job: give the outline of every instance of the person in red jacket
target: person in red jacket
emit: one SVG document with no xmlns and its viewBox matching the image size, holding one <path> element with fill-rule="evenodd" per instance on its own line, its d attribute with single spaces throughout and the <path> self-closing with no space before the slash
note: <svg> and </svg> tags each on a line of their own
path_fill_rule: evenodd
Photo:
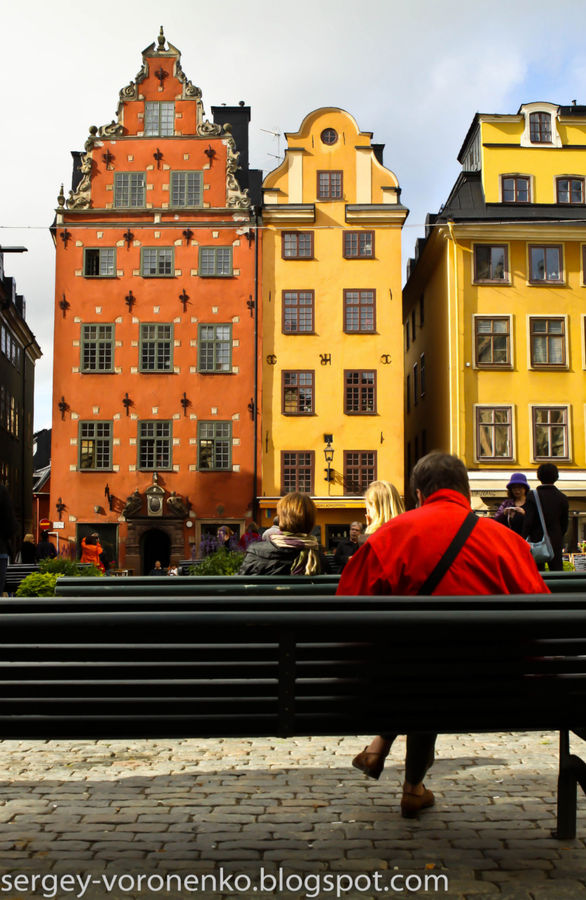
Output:
<svg viewBox="0 0 586 900">
<path fill-rule="evenodd" d="M 416 509 L 398 516 L 375 531 L 350 559 L 342 573 L 337 591 L 338 595 L 417 595 L 441 559 L 470 512 L 470 492 L 466 467 L 457 457 L 436 451 L 420 459 L 413 469 L 411 477 L 411 490 L 419 505 Z M 521 537 L 488 518 L 479 519 L 449 568 L 430 593 L 445 596 L 550 593 L 536 566 L 527 543 Z M 423 779 L 433 760 L 436 734 L 418 734 L 407 735 L 405 774 L 401 811 L 403 816 L 411 817 L 434 803 L 433 793 L 425 788 Z M 370 777 L 379 778 L 392 742 L 391 735 L 376 737 L 354 761 L 354 765 Z"/>
</svg>

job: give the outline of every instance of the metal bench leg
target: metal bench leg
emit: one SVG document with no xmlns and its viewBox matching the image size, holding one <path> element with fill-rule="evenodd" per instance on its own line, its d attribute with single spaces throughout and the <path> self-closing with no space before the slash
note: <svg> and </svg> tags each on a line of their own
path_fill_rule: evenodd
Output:
<svg viewBox="0 0 586 900">
<path fill-rule="evenodd" d="M 557 815 L 557 829 L 553 833 L 554 837 L 561 840 L 575 839 L 576 833 L 577 780 L 574 759 L 569 752 L 569 734 L 568 730 L 562 730 L 560 735 L 559 771 L 558 780 Z"/>
</svg>

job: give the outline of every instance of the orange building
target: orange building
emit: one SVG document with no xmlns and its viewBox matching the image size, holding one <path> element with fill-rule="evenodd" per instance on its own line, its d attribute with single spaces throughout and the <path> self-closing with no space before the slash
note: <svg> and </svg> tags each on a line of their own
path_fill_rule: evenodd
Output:
<svg viewBox="0 0 586 900">
<path fill-rule="evenodd" d="M 157 42 L 144 50 L 141 72 L 121 91 L 116 122 L 91 130 L 83 153 L 74 153 L 73 185 L 67 200 L 61 189 L 53 232 L 56 248 L 56 285 L 51 492 L 51 515 L 62 538 L 78 549 L 82 536 L 97 531 L 110 556 L 136 573 L 149 571 L 156 559 L 184 558 L 198 551 L 201 539 L 224 522 L 240 533 L 252 517 L 258 488 L 256 426 L 259 317 L 256 282 L 259 265 L 255 216 L 250 197 L 260 183 L 260 174 L 248 170 L 248 106 L 217 107 L 212 124 L 205 119 L 201 93 L 182 73 L 179 50 L 166 43 L 162 30 Z"/>
</svg>

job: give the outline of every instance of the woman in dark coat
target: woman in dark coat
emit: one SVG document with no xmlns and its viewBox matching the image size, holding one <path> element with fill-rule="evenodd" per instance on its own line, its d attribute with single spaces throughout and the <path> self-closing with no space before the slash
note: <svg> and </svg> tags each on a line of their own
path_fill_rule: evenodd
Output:
<svg viewBox="0 0 586 900">
<path fill-rule="evenodd" d="M 569 523 L 569 505 L 567 497 L 554 486 L 559 474 L 557 466 L 552 463 L 543 463 L 538 467 L 537 476 L 542 485 L 537 488 L 547 531 L 554 551 L 554 557 L 548 564 L 550 571 L 563 571 L 563 538 Z M 530 493 L 527 503 L 527 510 L 524 523 L 523 536 L 533 542 L 541 541 L 543 534 L 540 519 L 534 497 Z M 537 568 L 544 568 L 541 564 Z"/>
<path fill-rule="evenodd" d="M 315 523 L 316 508 L 310 497 L 304 494 L 293 492 L 280 499 L 277 508 L 280 531 L 270 535 L 269 540 L 251 543 L 239 571 L 240 575 L 295 575 L 299 574 L 312 575 L 327 571 L 327 566 L 325 560 L 320 552 L 317 540 L 311 533 Z"/>
<path fill-rule="evenodd" d="M 37 562 L 36 549 L 36 545 L 34 541 L 34 537 L 32 533 L 29 533 L 24 536 L 22 544 L 19 553 L 21 564 L 34 564 Z"/>
</svg>

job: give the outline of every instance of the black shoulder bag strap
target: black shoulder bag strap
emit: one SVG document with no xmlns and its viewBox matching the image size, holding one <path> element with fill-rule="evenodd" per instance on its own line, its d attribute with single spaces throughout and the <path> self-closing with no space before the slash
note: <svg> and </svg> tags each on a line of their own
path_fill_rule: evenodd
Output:
<svg viewBox="0 0 586 900">
<path fill-rule="evenodd" d="M 467 539 L 478 522 L 478 516 L 472 512 L 469 512 L 446 550 L 432 571 L 418 591 L 417 595 L 431 595 L 454 561 Z"/>
</svg>

